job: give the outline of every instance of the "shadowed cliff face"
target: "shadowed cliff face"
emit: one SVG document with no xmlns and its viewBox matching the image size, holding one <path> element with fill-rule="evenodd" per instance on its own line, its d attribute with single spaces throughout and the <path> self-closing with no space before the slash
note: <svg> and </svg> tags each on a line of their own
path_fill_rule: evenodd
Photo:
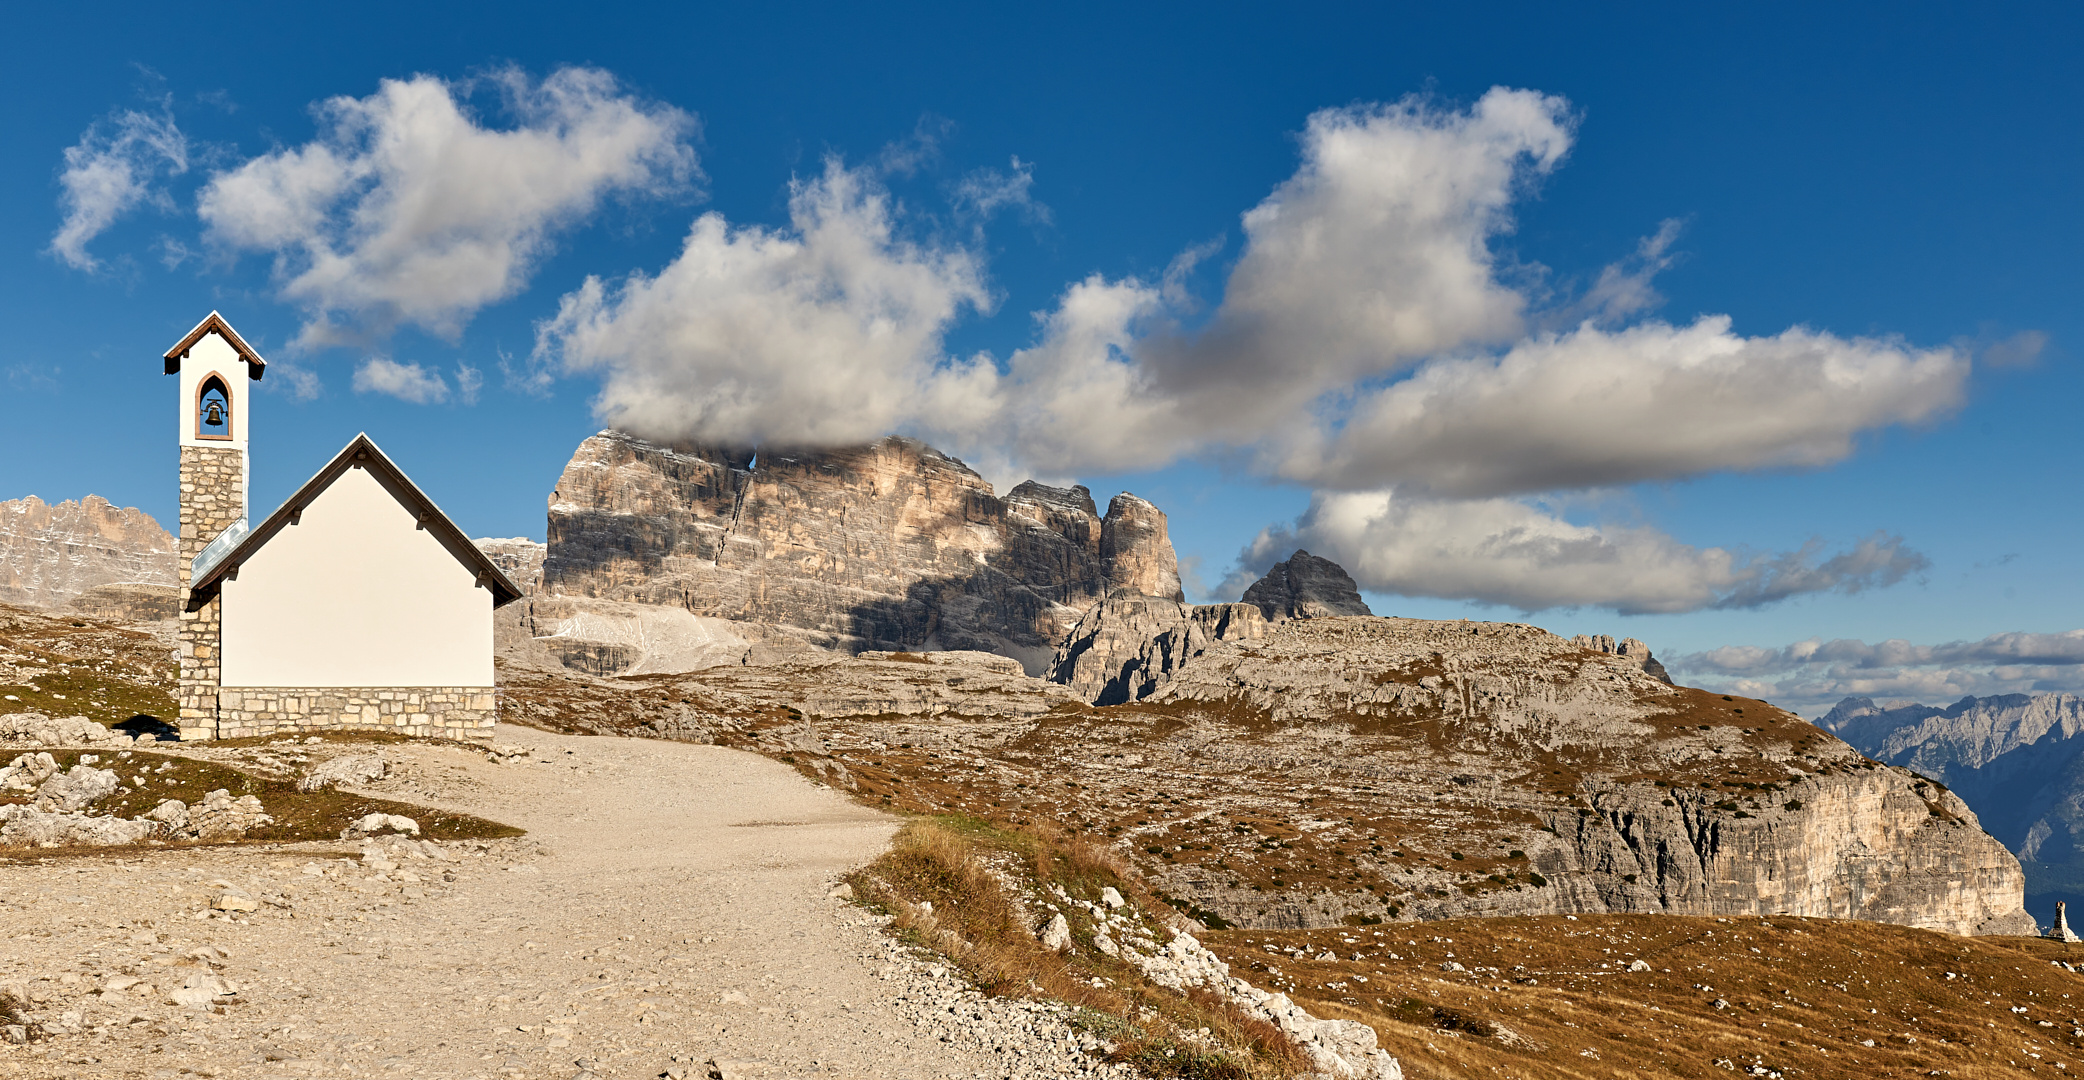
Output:
<svg viewBox="0 0 2084 1080">
<path fill-rule="evenodd" d="M 697 446 L 663 447 L 609 430 L 584 441 L 568 465 L 550 502 L 544 593 L 675 606 L 697 615 L 770 625 L 817 646 L 842 649 L 974 649 L 1009 654 L 1039 672 L 1054 645 L 1088 605 L 1114 587 L 1179 596 L 1177 567 L 1161 511 L 1133 495 L 1117 495 L 1102 518 L 1086 489 L 1023 483 L 1001 498 L 968 466 L 916 441 L 893 437 L 860 447 L 813 451 L 739 451 Z"/>
</svg>

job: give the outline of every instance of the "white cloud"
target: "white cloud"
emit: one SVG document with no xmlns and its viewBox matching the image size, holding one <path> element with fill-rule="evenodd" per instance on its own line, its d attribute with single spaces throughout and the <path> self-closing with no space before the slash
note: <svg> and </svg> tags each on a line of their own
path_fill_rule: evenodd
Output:
<svg viewBox="0 0 2084 1080">
<path fill-rule="evenodd" d="M 163 104 L 159 114 L 124 109 L 90 126 L 75 145 L 63 151 L 64 166 L 59 176 L 63 219 L 47 250 L 72 268 L 89 271 L 99 268 L 99 261 L 86 251 L 87 245 L 129 211 L 146 202 L 170 205 L 169 196 L 156 184 L 161 177 L 183 174 L 190 164 L 188 142 L 174 121 L 169 104 Z"/>
<path fill-rule="evenodd" d="M 980 219 L 988 219 L 1003 210 L 1013 210 L 1031 224 L 1047 224 L 1051 218 L 1048 207 L 1032 198 L 1033 166 L 1014 156 L 1006 173 L 988 167 L 967 172 L 953 189 L 954 203 L 959 212 Z"/>
<path fill-rule="evenodd" d="M 694 154 L 685 141 L 695 122 L 681 110 L 637 100 L 601 70 L 565 68 L 536 83 L 514 70 L 489 78 L 515 123 L 506 129 L 484 126 L 464 106 L 475 85 L 426 76 L 384 81 L 369 98 L 336 97 L 318 106 L 321 134 L 313 142 L 264 154 L 212 178 L 198 200 L 208 239 L 222 248 L 273 253 L 282 295 L 309 313 L 299 343 L 319 345 L 384 334 L 405 323 L 453 337 L 480 308 L 515 294 L 550 247 L 552 233 L 587 216 L 610 193 L 662 195 L 684 190 L 697 175 Z"/>
<path fill-rule="evenodd" d="M 1633 483 L 1723 470 L 1830 464 L 1852 453 L 1854 435 L 1879 426 L 1931 420 L 1961 404 L 1970 367 L 1968 356 L 1952 349 L 1913 350 L 1893 342 L 1842 338 L 1797 327 L 1767 338 L 1732 334 L 1728 316 L 1706 316 L 1685 327 L 1652 321 L 1611 332 L 1587 323 L 1565 334 L 1545 334 L 1519 343 L 1501 356 L 1432 361 L 1404 380 L 1362 396 L 1341 429 L 1282 449 L 1269 468 L 1284 477 L 1323 487 L 1362 488 L 1405 483 L 1443 495 L 1480 496 Z"/>
<path fill-rule="evenodd" d="M 661 438 L 696 434 L 716 442 L 834 444 L 866 441 L 916 422 L 923 408 L 961 407 L 969 366 L 942 363 L 941 336 L 960 310 L 990 306 L 979 262 L 964 249 L 918 246 L 898 236 L 890 196 L 870 174 L 829 159 L 821 176 L 792 182 L 789 229 L 732 228 L 719 213 L 704 214 L 695 223 L 678 257 L 655 277 L 635 274 L 614 287 L 590 276 L 579 290 L 564 297 L 556 316 L 538 328 L 537 358 L 557 355 L 568 370 L 604 373 L 596 411 L 612 425 Z"/>
<path fill-rule="evenodd" d="M 403 364 L 384 357 L 372 357 L 365 360 L 356 370 L 353 381 L 354 389 L 359 393 L 381 393 L 415 404 L 432 404 L 446 401 L 450 393 L 449 386 L 440 374 L 417 363 Z"/>
<path fill-rule="evenodd" d="M 1403 595 L 1475 600 L 1531 611 L 1560 607 L 1599 606 L 1630 614 L 1756 607 L 1798 595 L 1826 592 L 1849 593 L 1892 584 L 1926 568 L 1928 562 L 1896 537 L 1877 534 L 1829 556 L 1819 540 L 1794 551 L 1769 554 L 1694 547 L 1647 526 L 1595 526 L 1574 524 L 1538 506 L 1516 499 L 1438 500 L 1384 492 L 1319 493 L 1294 525 L 1264 530 L 1240 556 L 1238 569 L 1222 588 L 1233 596 L 1268 566 L 1302 547 L 1343 565 L 1363 589 Z"/>
<path fill-rule="evenodd" d="M 1717 690 L 1766 698 L 1814 716 L 1850 695 L 1884 700 L 1913 699 L 1929 704 L 1947 704 L 1963 696 L 2047 692 L 2084 692 L 2084 629 L 2054 633 L 2001 632 L 1978 640 L 1925 645 L 1897 639 L 1874 643 L 1848 639 L 1827 641 L 1813 639 L 1777 647 L 1735 646 L 1666 658 L 1667 667 Z"/>
</svg>

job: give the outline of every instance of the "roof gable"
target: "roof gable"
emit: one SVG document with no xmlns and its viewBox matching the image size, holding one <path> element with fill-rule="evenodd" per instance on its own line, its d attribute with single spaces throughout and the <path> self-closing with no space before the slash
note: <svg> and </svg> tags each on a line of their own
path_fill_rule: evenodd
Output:
<svg viewBox="0 0 2084 1080">
<path fill-rule="evenodd" d="M 304 509 L 350 469 L 363 469 L 418 520 L 419 527 L 430 533 L 458 562 L 474 573 L 480 586 L 492 590 L 494 609 L 521 597 L 521 589 L 450 520 L 365 434 L 360 434 L 272 514 L 202 571 L 192 584 L 187 608 L 194 611 L 219 591 L 223 580 L 236 577 L 240 565 L 278 532 L 298 522 Z"/>
<path fill-rule="evenodd" d="M 247 363 L 249 379 L 257 381 L 263 377 L 265 362 L 214 309 L 207 317 L 164 354 L 165 374 L 179 373 L 181 361 L 187 357 L 189 350 L 207 334 L 215 332 Z"/>
</svg>

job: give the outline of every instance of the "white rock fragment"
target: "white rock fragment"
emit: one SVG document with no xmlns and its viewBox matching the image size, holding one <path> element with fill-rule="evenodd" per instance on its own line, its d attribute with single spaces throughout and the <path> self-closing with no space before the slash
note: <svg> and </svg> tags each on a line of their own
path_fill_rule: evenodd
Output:
<svg viewBox="0 0 2084 1080">
<path fill-rule="evenodd" d="M 1044 948 L 1052 952 L 1063 952 L 1071 946 L 1071 936 L 1069 924 L 1064 915 L 1060 912 L 1053 915 L 1037 932 L 1037 936 Z"/>
<path fill-rule="evenodd" d="M 1101 893 L 1101 901 L 1108 909 L 1119 909 L 1125 906 L 1125 901 L 1119 891 L 1112 886 L 1104 887 Z"/>
</svg>

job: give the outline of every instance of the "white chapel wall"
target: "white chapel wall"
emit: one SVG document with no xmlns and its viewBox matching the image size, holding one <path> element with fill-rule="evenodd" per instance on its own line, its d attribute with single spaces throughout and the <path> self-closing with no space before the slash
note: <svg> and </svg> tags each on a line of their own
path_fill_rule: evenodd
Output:
<svg viewBox="0 0 2084 1080">
<path fill-rule="evenodd" d="M 350 469 L 303 510 L 299 524 L 284 527 L 241 565 L 237 579 L 223 581 L 222 685 L 226 687 L 492 687 L 492 592 L 476 585 L 475 573 L 453 557 L 364 469 Z"/>
</svg>

